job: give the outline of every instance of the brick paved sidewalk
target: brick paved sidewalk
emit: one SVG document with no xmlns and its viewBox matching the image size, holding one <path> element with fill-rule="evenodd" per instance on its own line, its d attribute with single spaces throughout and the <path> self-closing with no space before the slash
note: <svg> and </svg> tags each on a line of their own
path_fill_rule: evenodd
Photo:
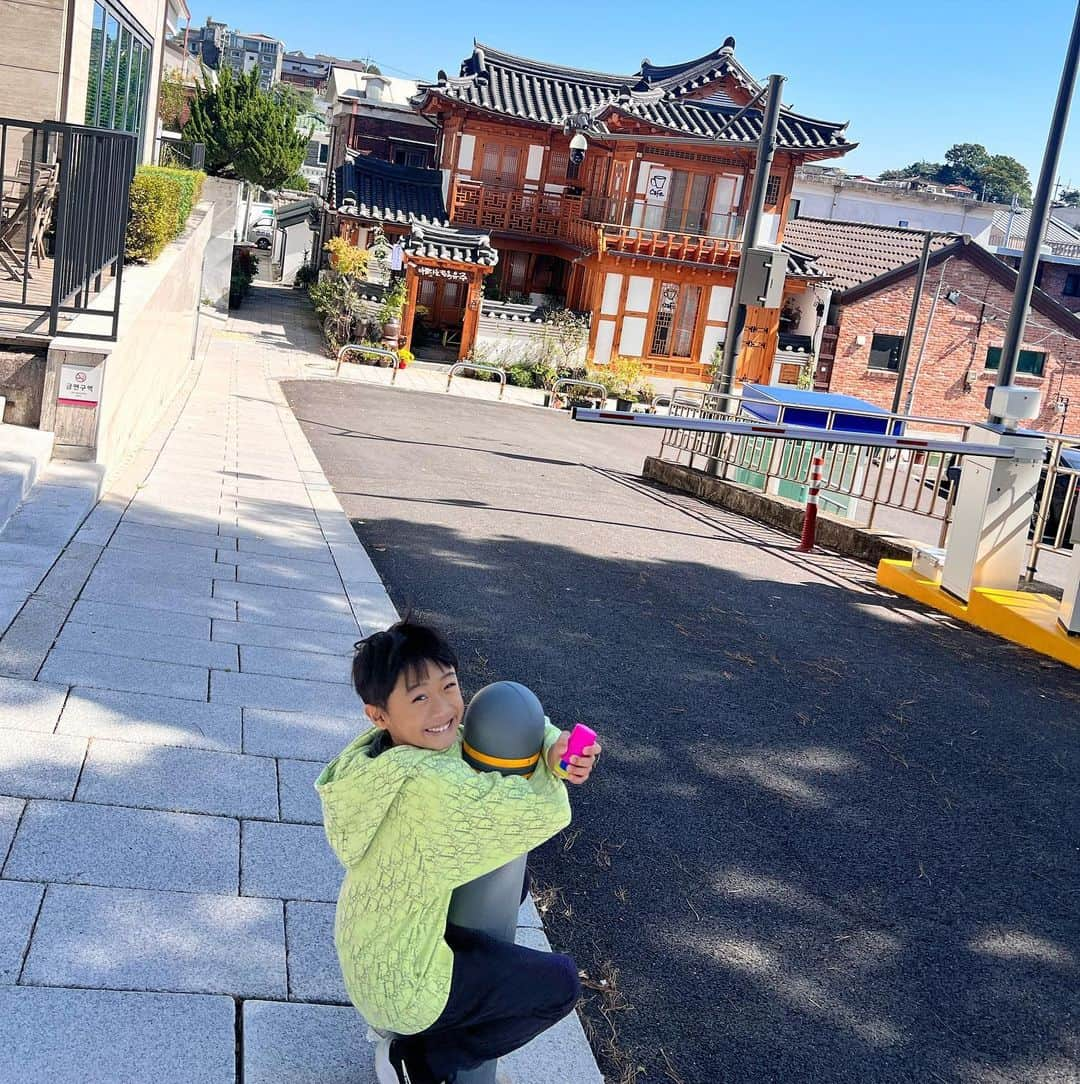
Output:
<svg viewBox="0 0 1080 1084">
<path fill-rule="evenodd" d="M 284 291 L 261 289 L 229 323 L 211 329 L 200 370 L 148 445 L 119 476 L 0 638 L 0 1042 L 0 1079 L 61 1084 L 159 1079 L 174 1084 L 286 1084 L 290 1081 L 363 1084 L 374 1080 L 363 1021 L 347 1003 L 333 952 L 332 917 L 341 871 L 324 840 L 313 779 L 361 726 L 358 703 L 348 683 L 351 646 L 358 636 L 397 618 L 385 588 L 346 519 L 276 382 L 319 369 L 317 328 L 303 299 Z M 504 1063 L 511 1084 L 601 1081 L 576 1016 Z M 547 947 L 536 910 L 527 903 L 521 918 L 523 940 Z M 0 535 L 0 589 L 7 546 L 19 545 Z"/>
</svg>

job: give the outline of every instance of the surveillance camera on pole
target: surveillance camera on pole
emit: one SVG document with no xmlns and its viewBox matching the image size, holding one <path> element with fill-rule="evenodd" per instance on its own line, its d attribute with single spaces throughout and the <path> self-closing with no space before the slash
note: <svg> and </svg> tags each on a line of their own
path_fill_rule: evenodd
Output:
<svg viewBox="0 0 1080 1084">
<path fill-rule="evenodd" d="M 569 144 L 570 150 L 570 162 L 576 166 L 580 166 L 584 162 L 588 146 L 588 142 L 583 132 L 577 131 L 571 139 Z"/>
</svg>

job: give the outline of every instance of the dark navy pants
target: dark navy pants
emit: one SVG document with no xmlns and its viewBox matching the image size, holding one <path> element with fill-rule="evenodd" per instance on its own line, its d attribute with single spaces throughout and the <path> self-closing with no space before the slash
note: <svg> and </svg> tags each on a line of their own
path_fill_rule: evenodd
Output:
<svg viewBox="0 0 1080 1084">
<path fill-rule="evenodd" d="M 519 1049 L 572 1011 L 581 993 L 576 966 L 571 958 L 502 942 L 485 934 L 448 924 L 445 937 L 454 955 L 453 977 L 448 1002 L 439 1019 L 424 1032 L 398 1039 L 395 1044 L 405 1058 L 411 1076 L 420 1084 L 451 1079 L 458 1071 L 471 1069 Z"/>
</svg>

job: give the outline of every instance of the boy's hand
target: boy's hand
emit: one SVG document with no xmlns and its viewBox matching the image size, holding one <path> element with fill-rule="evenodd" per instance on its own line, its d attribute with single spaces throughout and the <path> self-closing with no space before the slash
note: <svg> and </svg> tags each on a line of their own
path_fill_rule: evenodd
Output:
<svg viewBox="0 0 1080 1084">
<path fill-rule="evenodd" d="M 600 742 L 595 742 L 583 750 L 582 755 L 571 757 L 565 776 L 568 782 L 580 785 L 587 781 L 602 750 Z M 563 732 L 560 737 L 550 749 L 547 758 L 548 765 L 552 773 L 560 776 L 564 775 L 560 763 L 565 757 L 569 742 L 569 732 Z"/>
</svg>

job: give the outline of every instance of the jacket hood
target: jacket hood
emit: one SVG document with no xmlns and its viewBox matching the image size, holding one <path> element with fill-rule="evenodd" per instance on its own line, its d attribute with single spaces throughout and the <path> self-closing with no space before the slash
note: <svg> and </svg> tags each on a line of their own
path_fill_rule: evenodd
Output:
<svg viewBox="0 0 1080 1084">
<path fill-rule="evenodd" d="M 407 749 L 389 749 L 373 759 L 370 755 L 371 747 L 381 734 L 381 730 L 372 728 L 349 744 L 321 773 L 315 784 L 322 803 L 325 830 L 333 851 L 347 869 L 356 866 L 364 857 L 387 817 L 402 787 L 409 777 L 414 759 Z"/>
</svg>

